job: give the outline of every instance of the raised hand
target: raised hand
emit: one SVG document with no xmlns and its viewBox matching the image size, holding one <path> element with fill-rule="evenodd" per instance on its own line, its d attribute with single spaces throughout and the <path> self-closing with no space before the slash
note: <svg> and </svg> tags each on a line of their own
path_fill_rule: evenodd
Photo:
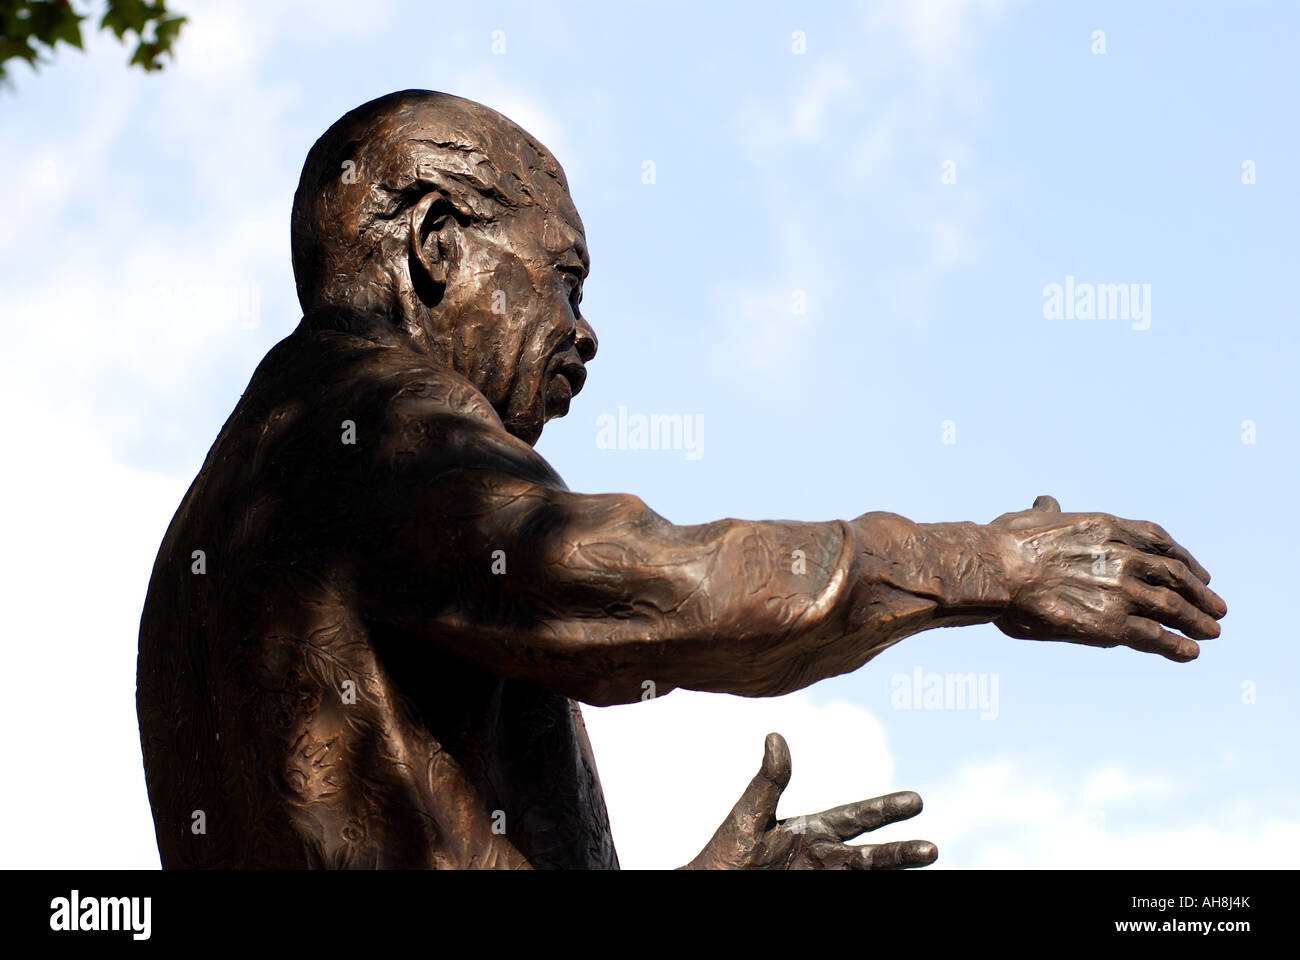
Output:
<svg viewBox="0 0 1300 960">
<path fill-rule="evenodd" d="M 760 770 L 704 850 L 682 869 L 897 869 L 926 866 L 937 859 L 937 848 L 930 842 L 913 840 L 872 845 L 855 845 L 845 842 L 884 825 L 913 817 L 922 810 L 922 799 L 914 792 L 901 792 L 841 806 L 816 814 L 777 821 L 775 815 L 778 800 L 791 778 L 791 760 L 787 743 L 779 733 L 769 733 L 766 739 L 764 756 Z"/>
</svg>

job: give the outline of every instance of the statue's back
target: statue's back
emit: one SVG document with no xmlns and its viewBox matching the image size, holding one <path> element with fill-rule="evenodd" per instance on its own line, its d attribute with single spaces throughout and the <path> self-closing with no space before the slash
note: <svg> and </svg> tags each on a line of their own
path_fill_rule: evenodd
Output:
<svg viewBox="0 0 1300 960">
<path fill-rule="evenodd" d="M 343 412 L 367 426 L 381 416 L 391 393 L 412 378 L 382 345 L 336 332 L 300 331 L 269 352 L 214 445 L 167 531 L 154 568 L 141 623 L 137 701 L 146 774 L 163 867 L 421 867 L 616 866 L 604 805 L 576 703 L 547 689 L 500 678 L 426 643 L 364 622 L 355 563 L 344 560 L 347 548 L 369 537 L 366 509 L 386 495 L 339 437 Z"/>
</svg>

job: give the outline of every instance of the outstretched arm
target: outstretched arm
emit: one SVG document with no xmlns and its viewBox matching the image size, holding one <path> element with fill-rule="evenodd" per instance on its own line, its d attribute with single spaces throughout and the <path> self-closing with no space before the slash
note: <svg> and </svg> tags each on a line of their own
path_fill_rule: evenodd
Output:
<svg viewBox="0 0 1300 960">
<path fill-rule="evenodd" d="M 1162 542 L 1154 529 L 1101 515 L 1025 511 L 986 525 L 967 523 L 918 524 L 886 512 L 826 523 L 723 521 L 691 527 L 670 524 L 634 496 L 572 494 L 541 457 L 485 418 L 465 417 L 414 397 L 396 403 L 380 454 L 386 498 L 374 525 L 377 542 L 401 561 L 388 565 L 382 583 L 367 584 L 370 616 L 419 639 L 433 641 L 502 675 L 531 680 L 595 705 L 631 702 L 678 687 L 753 696 L 779 695 L 857 668 L 900 638 L 931 627 L 994 621 L 1014 635 L 1105 645 L 1125 644 L 1182 660 L 1194 655 L 1195 643 L 1164 630 L 1161 623 L 1203 637 L 1216 635 L 1223 603 L 1204 587 L 1204 571 L 1172 541 Z"/>
</svg>

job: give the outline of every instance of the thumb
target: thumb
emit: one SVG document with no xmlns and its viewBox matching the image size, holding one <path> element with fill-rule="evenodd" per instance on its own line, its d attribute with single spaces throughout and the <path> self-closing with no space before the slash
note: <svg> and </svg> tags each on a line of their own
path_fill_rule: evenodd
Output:
<svg viewBox="0 0 1300 960">
<path fill-rule="evenodd" d="M 760 768 L 733 809 L 733 817 L 757 829 L 763 829 L 774 819 L 779 798 L 791 779 L 792 766 L 789 748 L 783 736 L 776 732 L 768 734 L 765 741 L 764 756 Z"/>
</svg>

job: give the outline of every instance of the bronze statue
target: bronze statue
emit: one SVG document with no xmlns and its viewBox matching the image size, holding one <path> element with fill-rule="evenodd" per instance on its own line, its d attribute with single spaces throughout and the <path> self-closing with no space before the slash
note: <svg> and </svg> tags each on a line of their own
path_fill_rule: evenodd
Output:
<svg viewBox="0 0 1300 960">
<path fill-rule="evenodd" d="M 886 512 L 821 523 L 720 521 L 691 527 L 670 524 L 634 496 L 574 494 L 533 448 L 547 420 L 566 414 L 598 346 L 579 305 L 589 264 L 582 225 L 557 160 L 517 125 L 478 103 L 415 89 L 385 96 L 345 114 L 310 150 L 292 208 L 292 255 L 303 320 L 260 364 L 170 524 L 154 567 L 141 624 L 137 698 L 146 775 L 163 867 L 618 867 L 600 783 L 577 703 L 625 704 L 678 689 L 773 697 L 855 669 L 903 637 L 933 627 L 992 622 L 1013 637 L 1131 648 L 1189 661 L 1227 610 L 1198 562 L 1155 524 L 1061 511 L 1050 497 L 989 523 L 918 524 Z M 935 846 L 918 841 L 859 846 L 844 841 L 920 812 L 920 797 L 904 792 L 778 823 L 775 804 L 791 773 L 785 741 L 770 734 L 759 773 L 691 868 L 914 867 L 934 861 Z"/>
</svg>

